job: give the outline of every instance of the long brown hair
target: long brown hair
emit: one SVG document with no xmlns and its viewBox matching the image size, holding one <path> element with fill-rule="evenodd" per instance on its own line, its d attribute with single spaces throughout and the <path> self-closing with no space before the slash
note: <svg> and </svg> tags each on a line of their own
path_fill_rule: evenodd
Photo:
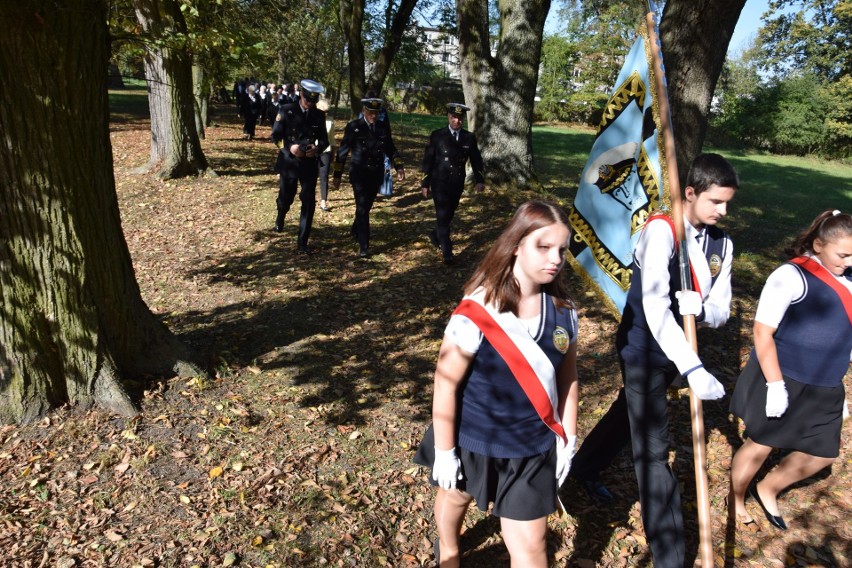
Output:
<svg viewBox="0 0 852 568">
<path fill-rule="evenodd" d="M 516 257 L 515 253 L 522 239 L 531 233 L 543 227 L 558 223 L 570 228 L 567 216 L 562 208 L 550 201 L 532 200 L 520 205 L 507 226 L 497 238 L 464 286 L 464 293 L 470 295 L 479 287 L 485 287 L 485 302 L 494 305 L 501 312 L 511 311 L 516 314 L 520 295 L 520 287 L 513 274 L 513 269 Z M 555 279 L 543 287 L 544 291 L 554 297 L 558 306 L 572 308 L 574 304 L 569 295 L 564 271 L 560 270 Z"/>
<path fill-rule="evenodd" d="M 810 226 L 798 235 L 791 246 L 784 250 L 790 259 L 808 253 L 814 253 L 813 244 L 816 239 L 826 242 L 833 242 L 841 238 L 852 236 L 852 215 L 841 213 L 837 211 L 828 210 L 819 214 L 813 221 Z"/>
</svg>

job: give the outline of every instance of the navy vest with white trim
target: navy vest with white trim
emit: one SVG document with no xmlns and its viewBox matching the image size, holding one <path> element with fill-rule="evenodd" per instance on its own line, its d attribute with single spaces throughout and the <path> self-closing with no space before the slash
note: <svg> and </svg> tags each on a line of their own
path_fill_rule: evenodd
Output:
<svg viewBox="0 0 852 568">
<path fill-rule="evenodd" d="M 555 442 L 555 435 L 542 420 L 505 362 L 492 345 L 483 337 L 460 397 L 460 416 L 458 445 L 472 452 L 496 458 L 511 458 L 532 456 L 548 451 Z M 554 345 L 554 332 L 558 326 L 569 333 L 570 340 L 576 339 L 577 331 L 574 327 L 570 309 L 556 309 L 550 296 L 543 293 L 543 311 L 545 315 L 534 338 L 556 368 L 561 364 L 564 354 Z"/>
<path fill-rule="evenodd" d="M 642 302 L 642 270 L 634 261 L 631 265 L 633 273 L 624 311 L 616 336 L 616 347 L 623 360 L 629 364 L 650 367 L 662 367 L 671 363 L 652 334 L 647 323 Z M 704 232 L 703 247 L 704 255 L 708 262 L 715 255 L 723 262 L 728 252 L 726 233 L 717 227 L 707 225 Z M 675 293 L 680 289 L 680 278 L 677 254 L 672 254 L 669 263 L 669 295 L 673 314 L 679 326 L 683 326 L 681 317 L 676 307 Z M 713 276 L 711 283 L 715 284 L 717 276 Z"/>
<path fill-rule="evenodd" d="M 780 323 L 774 336 L 780 366 L 783 374 L 801 383 L 832 388 L 840 385 L 849 365 L 849 358 L 852 351 L 852 324 L 837 293 L 817 277 L 808 271 L 796 266 L 804 278 L 805 290 L 803 297 L 790 305 Z"/>
</svg>

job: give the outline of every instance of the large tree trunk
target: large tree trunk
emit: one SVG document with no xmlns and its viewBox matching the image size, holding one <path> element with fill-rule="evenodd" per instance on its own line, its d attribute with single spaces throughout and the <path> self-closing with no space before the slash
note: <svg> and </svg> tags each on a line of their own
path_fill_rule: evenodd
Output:
<svg viewBox="0 0 852 568">
<path fill-rule="evenodd" d="M 666 4 L 660 24 L 660 33 L 667 77 L 673 127 L 676 142 L 678 169 L 683 187 L 689 165 L 694 157 L 701 152 L 707 129 L 710 107 L 718 78 L 722 70 L 730 40 L 746 0 L 670 0 Z"/>
<path fill-rule="evenodd" d="M 470 127 L 476 133 L 485 164 L 486 175 L 491 183 L 516 185 L 522 187 L 534 186 L 538 183 L 534 172 L 531 129 L 535 91 L 541 52 L 544 23 L 550 8 L 550 0 L 505 0 L 500 3 L 500 35 L 496 55 L 492 57 L 488 26 L 488 0 L 457 0 L 457 7 L 462 81 L 466 103 L 471 106 Z"/>
<path fill-rule="evenodd" d="M 121 226 L 115 188 L 108 124 L 107 65 L 109 54 L 106 3 L 102 0 L 71 0 L 61 3 L 7 5 L 0 13 L 0 27 L 11 32 L 0 34 L 0 82 L 7 87 L 0 90 L 0 315 L 0 422 L 28 421 L 65 402 L 86 406 L 98 405 L 122 414 L 135 414 L 135 407 L 122 385 L 123 379 L 148 374 L 199 373 L 182 344 L 154 317 L 141 298 Z"/>
<path fill-rule="evenodd" d="M 392 15 L 386 19 L 387 33 L 385 41 L 372 68 L 369 81 L 366 78 L 366 72 L 363 36 L 362 32 L 365 7 L 365 0 L 340 0 L 338 13 L 340 26 L 347 41 L 347 49 L 349 61 L 349 97 L 353 116 L 358 114 L 361 109 L 360 100 L 368 89 L 381 92 L 391 64 L 401 45 L 403 34 L 416 4 L 417 0 L 401 0 L 399 7 L 394 11 L 390 0 L 385 12 Z"/>
<path fill-rule="evenodd" d="M 150 38 L 144 61 L 148 89 L 152 136 L 150 162 L 141 170 L 154 172 L 164 180 L 192 175 L 214 175 L 202 150 L 196 127 L 192 79 L 191 58 L 181 45 L 171 45 L 179 38 L 185 38 L 187 34 L 186 24 L 176 0 L 133 0 L 137 18 L 144 31 Z"/>
<path fill-rule="evenodd" d="M 362 37 L 362 32 L 365 0 L 340 0 L 339 11 L 339 19 L 343 34 L 346 38 L 348 49 L 349 93 L 350 105 L 353 116 L 357 115 L 361 108 L 360 99 L 366 91 L 364 45 Z"/>
</svg>

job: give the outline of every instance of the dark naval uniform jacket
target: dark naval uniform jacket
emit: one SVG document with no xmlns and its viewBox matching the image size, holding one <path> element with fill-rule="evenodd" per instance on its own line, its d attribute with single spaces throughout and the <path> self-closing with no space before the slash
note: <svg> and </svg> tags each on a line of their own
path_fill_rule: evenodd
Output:
<svg viewBox="0 0 852 568">
<path fill-rule="evenodd" d="M 304 112 L 299 103 L 292 103 L 281 106 L 272 129 L 272 140 L 280 149 L 274 170 L 283 177 L 291 179 L 300 178 L 304 175 L 313 173 L 314 177 L 318 177 L 318 157 L 329 145 L 328 135 L 325 122 L 325 113 L 319 109 L 311 108 Z M 298 144 L 303 151 L 310 144 L 315 144 L 317 148 L 317 156 L 313 158 L 293 156 L 289 148 L 294 144 Z"/>
<path fill-rule="evenodd" d="M 444 126 L 431 134 L 423 159 L 422 170 L 424 176 L 420 187 L 432 188 L 433 191 L 444 189 L 461 193 L 464 185 L 466 173 L 466 163 L 470 160 L 476 184 L 484 183 L 483 162 L 474 134 L 464 129 L 460 129 L 458 141 L 455 140 L 448 126 Z"/>
<path fill-rule="evenodd" d="M 364 118 L 359 118 L 351 121 L 346 125 L 341 143 L 337 153 L 335 172 L 335 178 L 339 178 L 342 174 L 342 165 L 350 153 L 349 168 L 350 173 L 355 172 L 364 174 L 384 172 L 384 161 L 385 155 L 389 158 L 393 167 L 398 168 L 402 165 L 393 165 L 400 156 L 393 142 L 389 125 L 387 121 L 375 121 L 371 132 L 370 126 Z"/>
</svg>

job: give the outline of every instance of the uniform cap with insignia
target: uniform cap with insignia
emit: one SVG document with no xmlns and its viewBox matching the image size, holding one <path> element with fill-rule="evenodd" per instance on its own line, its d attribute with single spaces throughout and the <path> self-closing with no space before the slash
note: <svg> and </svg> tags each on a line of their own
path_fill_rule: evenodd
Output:
<svg viewBox="0 0 852 568">
<path fill-rule="evenodd" d="M 463 116 L 466 112 L 470 110 L 470 107 L 460 103 L 451 103 L 447 105 L 448 113 L 454 115 Z"/>
<path fill-rule="evenodd" d="M 305 79 L 300 82 L 302 95 L 307 101 L 316 102 L 319 100 L 320 96 L 325 90 L 323 86 L 318 82 L 313 80 Z"/>
<path fill-rule="evenodd" d="M 381 109 L 383 105 L 383 100 L 378 98 L 363 98 L 361 100 L 362 104 L 365 109 L 370 110 L 377 111 Z"/>
</svg>

